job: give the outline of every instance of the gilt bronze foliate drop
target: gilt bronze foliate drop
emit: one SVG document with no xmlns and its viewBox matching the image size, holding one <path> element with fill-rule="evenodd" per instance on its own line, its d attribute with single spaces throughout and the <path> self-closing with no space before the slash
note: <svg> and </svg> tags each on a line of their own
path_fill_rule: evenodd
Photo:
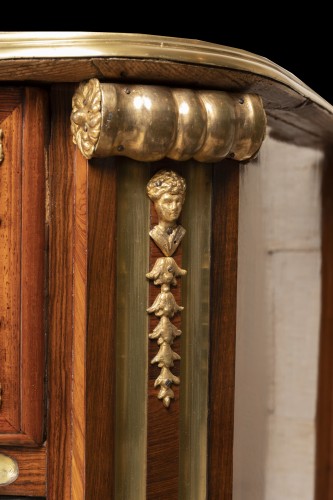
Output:
<svg viewBox="0 0 333 500">
<path fill-rule="evenodd" d="M 148 335 L 152 339 L 156 339 L 159 346 L 159 350 L 156 356 L 151 360 L 152 364 L 156 362 L 161 369 L 160 374 L 155 381 L 154 387 L 160 386 L 158 398 L 162 400 L 165 407 L 169 407 L 171 401 L 174 397 L 173 384 L 180 384 L 180 379 L 172 373 L 171 369 L 174 365 L 174 361 L 180 360 L 180 356 L 171 349 L 174 339 L 183 333 L 174 326 L 171 321 L 175 314 L 182 311 L 183 307 L 178 305 L 171 291 L 171 287 L 177 285 L 177 278 L 185 275 L 187 271 L 179 267 L 172 256 L 178 247 L 186 232 L 184 228 L 177 223 L 185 200 L 186 184 L 184 179 L 173 171 L 161 170 L 151 178 L 147 186 L 147 194 L 153 202 L 158 216 L 158 224 L 149 232 L 150 236 L 165 256 L 157 259 L 151 271 L 146 275 L 148 279 L 153 280 L 155 285 L 161 285 L 161 290 L 153 304 L 147 309 L 147 313 L 154 313 L 160 320 L 153 332 Z"/>
</svg>

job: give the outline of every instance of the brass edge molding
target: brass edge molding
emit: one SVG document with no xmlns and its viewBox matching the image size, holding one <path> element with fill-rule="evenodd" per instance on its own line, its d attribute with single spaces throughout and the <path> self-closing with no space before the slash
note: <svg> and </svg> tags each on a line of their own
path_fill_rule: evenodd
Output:
<svg viewBox="0 0 333 500">
<path fill-rule="evenodd" d="M 249 72 L 261 76 L 280 82 L 333 114 L 333 106 L 306 85 L 293 74 L 266 58 L 244 50 L 197 40 L 141 34 L 98 32 L 23 32 L 0 32 L 0 59 L 63 58 L 119 57 L 134 58 L 145 58 L 211 66 Z"/>
<path fill-rule="evenodd" d="M 171 286 L 177 286 L 177 278 L 185 275 L 187 271 L 180 268 L 172 257 L 185 234 L 185 229 L 177 223 L 185 199 L 186 185 L 185 180 L 173 171 L 161 170 L 152 177 L 147 186 L 147 194 L 154 204 L 158 217 L 158 224 L 148 233 L 165 256 L 157 259 L 151 271 L 145 275 L 149 280 L 153 280 L 155 285 L 161 286 L 161 291 L 157 296 L 153 303 L 146 311 L 150 314 L 155 314 L 160 320 L 153 332 L 149 334 L 149 338 L 157 341 L 159 348 L 157 355 L 151 360 L 152 364 L 157 363 L 161 371 L 153 387 L 160 387 L 157 398 L 162 400 L 165 407 L 169 407 L 171 400 L 175 397 L 171 385 L 180 383 L 180 379 L 172 373 L 171 369 L 174 365 L 174 361 L 180 360 L 180 356 L 170 348 L 174 341 L 182 332 L 170 321 L 175 315 L 185 309 L 177 304 L 171 290 Z"/>
<path fill-rule="evenodd" d="M 174 160 L 185 161 L 191 158 L 201 162 L 217 162 L 227 157 L 240 161 L 255 157 L 265 136 L 266 128 L 266 117 L 261 98 L 255 94 L 229 93 L 223 91 L 178 89 L 159 86 L 100 83 L 97 78 L 85 82 L 81 83 L 74 95 L 71 122 L 74 143 L 78 145 L 83 155 L 88 159 L 93 157 L 124 156 L 140 161 L 156 161 L 166 157 Z"/>
</svg>

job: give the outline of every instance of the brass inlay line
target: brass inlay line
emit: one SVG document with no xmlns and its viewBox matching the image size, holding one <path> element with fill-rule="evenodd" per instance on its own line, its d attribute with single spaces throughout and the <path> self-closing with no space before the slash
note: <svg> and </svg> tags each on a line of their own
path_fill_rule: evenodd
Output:
<svg viewBox="0 0 333 500">
<path fill-rule="evenodd" d="M 171 385 L 180 383 L 180 379 L 172 373 L 171 369 L 174 365 L 174 360 L 180 360 L 180 356 L 173 351 L 171 347 L 175 338 L 181 335 L 181 331 L 174 326 L 171 321 L 175 314 L 183 310 L 183 307 L 177 304 L 170 288 L 177 285 L 177 278 L 185 275 L 186 271 L 180 268 L 172 257 L 185 234 L 185 229 L 177 223 L 185 198 L 186 185 L 184 179 L 173 171 L 161 170 L 151 178 L 147 186 L 147 194 L 153 202 L 158 216 L 158 224 L 149 233 L 152 238 L 165 256 L 157 259 L 152 270 L 146 275 L 148 279 L 153 280 L 155 285 L 161 285 L 161 290 L 153 304 L 147 309 L 147 313 L 154 313 L 160 320 L 156 328 L 148 335 L 152 339 L 156 339 L 159 346 L 159 350 L 156 356 L 151 360 L 152 364 L 156 362 L 161 370 L 159 377 L 155 381 L 154 387 L 160 386 L 160 390 L 157 397 L 162 400 L 165 407 L 169 407 L 171 399 L 175 398 Z"/>
<path fill-rule="evenodd" d="M 179 499 L 184 500 L 205 500 L 207 496 L 207 448 L 209 356 L 210 278 L 211 206 L 212 174 L 212 166 L 194 162 L 188 162 L 183 172 L 187 184 L 188 196 L 182 212 L 182 221 L 187 230 L 186 237 L 182 244 L 182 264 L 190 271 L 182 285 L 182 293 L 184 309 L 182 316 L 182 325 L 187 334 L 183 336 L 181 348 L 182 358 L 180 374 L 182 386 L 180 402 L 180 412 Z"/>
<path fill-rule="evenodd" d="M 144 236 L 149 230 L 149 201 L 144 190 L 149 179 L 149 171 L 133 160 L 122 158 L 118 158 L 110 161 L 110 168 L 117 168 L 117 309 L 116 374 L 116 392 L 115 473 L 115 492 L 110 496 L 119 500 L 144 500 L 146 496 L 146 459 L 147 437 L 147 383 L 148 361 L 148 341 L 147 337 L 148 319 L 145 309 L 148 298 L 147 286 L 142 274 L 149 264 L 149 242 Z"/>
<path fill-rule="evenodd" d="M 233 93 L 211 90 L 178 89 L 159 86 L 100 83 L 97 78 L 80 84 L 73 98 L 73 108 L 71 117 L 73 140 L 86 158 L 114 156 L 125 156 L 141 161 L 157 161 L 165 157 L 182 162 L 193 158 L 201 162 L 216 162 L 228 157 L 241 161 L 249 159 L 256 155 L 264 139 L 266 128 L 266 118 L 261 99 L 258 95 Z"/>
</svg>

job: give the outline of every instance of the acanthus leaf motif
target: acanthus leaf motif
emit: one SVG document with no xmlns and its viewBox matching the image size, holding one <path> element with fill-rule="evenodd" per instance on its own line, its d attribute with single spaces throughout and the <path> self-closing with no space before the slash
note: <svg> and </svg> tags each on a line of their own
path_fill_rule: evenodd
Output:
<svg viewBox="0 0 333 500">
<path fill-rule="evenodd" d="M 175 299 L 173 295 L 170 291 L 161 291 L 156 298 L 152 306 L 147 309 L 147 313 L 153 313 L 158 317 L 162 316 L 171 317 L 171 318 L 178 312 L 182 311 L 184 308 L 176 303 Z"/>
<path fill-rule="evenodd" d="M 161 386 L 157 398 L 163 400 L 164 407 L 169 407 L 171 401 L 174 397 L 174 393 L 171 388 L 172 384 L 180 384 L 180 379 L 171 372 L 170 368 L 174 366 L 174 361 L 181 359 L 179 355 L 172 350 L 171 346 L 175 338 L 181 336 L 181 331 L 172 324 L 170 320 L 176 313 L 182 311 L 183 307 L 178 305 L 170 289 L 171 285 L 176 287 L 177 283 L 176 278 L 185 275 L 187 271 L 180 268 L 172 257 L 162 257 L 157 259 L 152 270 L 146 275 L 148 279 L 153 280 L 155 285 L 161 285 L 161 291 L 157 296 L 152 305 L 147 310 L 148 313 L 153 313 L 161 319 L 151 334 L 149 334 L 149 338 L 156 339 L 159 346 L 159 350 L 155 357 L 151 360 L 151 364 L 158 363 L 158 367 L 161 368 L 161 372 L 155 381 L 154 387 Z"/>
<path fill-rule="evenodd" d="M 152 333 L 149 334 L 149 338 L 154 339 L 158 339 L 158 343 L 162 343 L 164 341 L 172 345 L 174 339 L 180 336 L 182 332 L 173 325 L 167 317 L 163 316 L 160 320 L 158 324 L 155 328 Z"/>
<path fill-rule="evenodd" d="M 154 280 L 154 285 L 170 284 L 176 287 L 177 283 L 176 278 L 187 274 L 186 270 L 180 268 L 172 257 L 162 257 L 157 259 L 152 270 L 146 274 L 147 279 Z"/>
</svg>

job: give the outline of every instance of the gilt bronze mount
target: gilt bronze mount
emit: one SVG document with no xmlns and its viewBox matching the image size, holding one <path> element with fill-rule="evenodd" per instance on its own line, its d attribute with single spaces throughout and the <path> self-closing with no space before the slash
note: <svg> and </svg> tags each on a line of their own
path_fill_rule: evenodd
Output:
<svg viewBox="0 0 333 500">
<path fill-rule="evenodd" d="M 179 89 L 157 86 L 102 83 L 96 78 L 80 84 L 73 98 L 71 121 L 73 140 L 87 159 L 119 155 L 142 161 L 156 161 L 166 157 L 174 160 L 185 161 L 191 158 L 201 162 L 217 162 L 227 157 L 240 161 L 247 160 L 255 156 L 258 151 L 265 136 L 266 118 L 261 99 L 256 94 L 228 93 L 224 91 Z"/>
<path fill-rule="evenodd" d="M 156 339 L 159 346 L 159 350 L 156 356 L 151 360 L 152 364 L 157 363 L 161 371 L 153 386 L 160 387 L 158 398 L 162 400 L 165 407 L 169 407 L 171 399 L 175 398 L 171 385 L 180 383 L 180 379 L 172 373 L 171 369 L 174 365 L 174 360 L 180 360 L 180 356 L 171 349 L 174 340 L 183 333 L 170 322 L 174 315 L 182 311 L 183 307 L 177 304 L 171 290 L 173 286 L 177 286 L 177 278 L 185 275 L 187 271 L 180 268 L 172 257 L 179 245 L 186 232 L 182 226 L 177 224 L 185 199 L 186 185 L 185 180 L 179 175 L 173 171 L 161 170 L 152 177 L 147 186 L 147 194 L 154 204 L 158 218 L 158 224 L 149 232 L 150 236 L 165 256 L 157 259 L 151 271 L 146 275 L 148 279 L 153 280 L 155 285 L 161 286 L 161 290 L 154 302 L 147 310 L 148 313 L 154 313 L 160 320 L 153 332 L 148 335 L 152 339 Z"/>
</svg>

